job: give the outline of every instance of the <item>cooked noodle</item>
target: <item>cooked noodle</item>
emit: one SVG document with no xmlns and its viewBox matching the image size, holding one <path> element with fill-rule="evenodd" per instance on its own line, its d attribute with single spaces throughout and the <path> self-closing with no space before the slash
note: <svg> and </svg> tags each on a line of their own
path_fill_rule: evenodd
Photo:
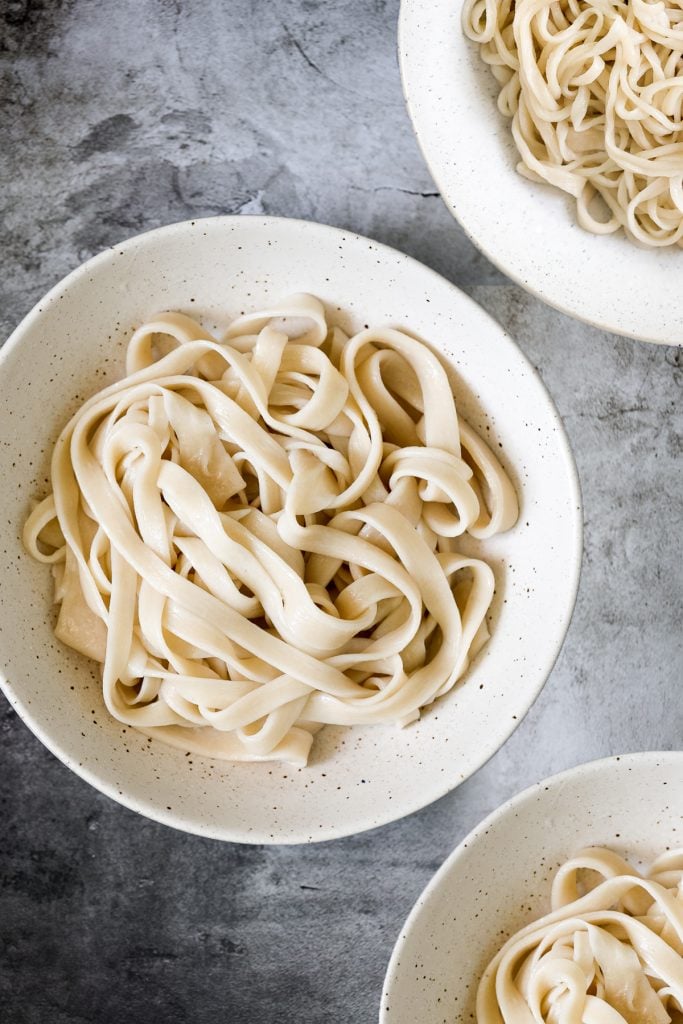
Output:
<svg viewBox="0 0 683 1024">
<path fill-rule="evenodd" d="M 683 4 L 678 0 L 478 0 L 464 0 L 463 23 L 467 36 L 480 45 L 480 53 L 500 84 L 498 109 L 512 121 L 512 133 L 521 158 L 517 171 L 533 181 L 546 181 L 575 198 L 579 224 L 594 233 L 611 233 L 623 227 L 631 238 L 650 246 L 683 245 Z"/>
<path fill-rule="evenodd" d="M 101 663 L 105 704 L 115 718 L 182 748 L 228 759 L 306 762 L 314 734 L 323 724 L 410 723 L 423 707 L 452 688 L 487 637 L 485 617 L 493 596 L 494 576 L 487 563 L 456 551 L 459 535 L 485 538 L 509 528 L 517 518 L 516 494 L 495 456 L 459 416 L 444 367 L 425 345 L 394 328 L 366 329 L 351 338 L 327 324 L 322 304 L 312 296 L 296 295 L 274 310 L 243 316 L 233 322 L 221 344 L 189 316 L 167 312 L 136 330 L 127 348 L 127 377 L 89 399 L 60 434 L 51 462 L 52 493 L 35 508 L 24 527 L 24 542 L 33 557 L 52 564 L 59 612 L 56 634 L 63 642 Z"/>
<path fill-rule="evenodd" d="M 484 973 L 477 995 L 477 1024 L 665 1024 L 683 1021 L 683 849 L 660 856 L 645 876 L 633 870 L 620 856 L 608 850 L 596 848 L 583 851 L 559 868 L 552 886 L 551 913 L 522 929 L 505 944 Z"/>
</svg>

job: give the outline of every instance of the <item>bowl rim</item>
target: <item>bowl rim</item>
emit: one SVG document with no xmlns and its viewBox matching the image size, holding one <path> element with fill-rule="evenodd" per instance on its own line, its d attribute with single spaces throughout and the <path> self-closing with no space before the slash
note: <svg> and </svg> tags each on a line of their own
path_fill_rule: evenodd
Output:
<svg viewBox="0 0 683 1024">
<path fill-rule="evenodd" d="M 517 267 L 503 264 L 492 250 L 478 236 L 475 230 L 462 217 L 455 202 L 444 187 L 443 177 L 436 159 L 429 156 L 427 145 L 423 140 L 420 119 L 417 113 L 412 65 L 413 54 L 420 48 L 420 35 L 415 30 L 418 23 L 412 14 L 425 12 L 418 0 L 400 0 L 397 36 L 398 59 L 403 96 L 414 134 L 422 157 L 444 203 L 469 240 L 486 258 L 489 262 L 507 278 L 540 301 L 569 317 L 601 331 L 648 344 L 679 347 L 683 345 L 683 341 L 676 342 L 661 336 L 647 336 L 626 327 L 615 328 L 608 320 L 597 316 L 591 316 L 553 298 L 525 280 L 523 271 Z"/>
<path fill-rule="evenodd" d="M 497 822 L 518 810 L 521 806 L 533 800 L 539 792 L 561 786 L 565 783 L 608 770 L 618 763 L 628 767 L 660 761 L 683 764 L 683 751 L 668 750 L 664 751 L 641 751 L 608 756 L 575 765 L 538 781 L 510 797 L 481 820 L 458 844 L 432 876 L 418 897 L 402 926 L 392 951 L 383 982 L 379 1014 L 379 1024 L 390 1024 L 385 1008 L 390 995 L 392 984 L 398 976 L 397 967 L 411 933 L 427 902 L 439 888 L 443 880 L 471 847 Z"/>
<path fill-rule="evenodd" d="M 237 223 L 259 225 L 264 231 L 285 225 L 303 233 L 330 235 L 372 246 L 374 258 L 398 260 L 446 285 L 458 295 L 458 301 L 475 309 L 477 315 L 488 320 L 498 335 L 500 343 L 512 350 L 530 375 L 538 382 L 548 413 L 554 424 L 571 498 L 573 560 L 571 576 L 567 583 L 565 613 L 558 623 L 557 638 L 548 651 L 537 683 L 517 712 L 491 746 L 482 746 L 482 753 L 471 768 L 440 781 L 396 812 L 390 803 L 370 821 L 363 820 L 351 830 L 348 825 L 332 826 L 311 837 L 302 830 L 273 838 L 265 832 L 252 832 L 241 826 L 215 825 L 190 820 L 155 803 L 121 792 L 106 775 L 77 762 L 55 741 L 16 692 L 0 665 L 0 688 L 20 719 L 47 749 L 68 768 L 94 788 L 128 809 L 157 822 L 187 833 L 218 840 L 253 845 L 291 845 L 317 843 L 359 834 L 404 818 L 420 810 L 454 790 L 487 763 L 507 741 L 529 712 L 547 681 L 563 647 L 575 608 L 581 572 L 583 551 L 583 506 L 578 471 L 565 427 L 552 397 L 538 371 L 515 341 L 487 311 L 444 276 L 408 254 L 356 232 L 318 222 L 286 217 L 230 214 L 177 221 L 129 237 L 99 252 L 64 276 L 30 309 L 0 348 L 0 377 L 6 361 L 21 343 L 25 331 L 31 328 L 47 308 L 69 287 L 118 254 L 157 238 L 170 236 L 207 225 L 229 228 Z"/>
</svg>

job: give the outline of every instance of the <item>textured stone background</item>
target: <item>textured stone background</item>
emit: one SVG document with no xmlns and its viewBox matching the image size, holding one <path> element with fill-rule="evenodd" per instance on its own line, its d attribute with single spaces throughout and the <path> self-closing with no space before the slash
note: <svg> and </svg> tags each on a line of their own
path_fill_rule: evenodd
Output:
<svg viewBox="0 0 683 1024">
<path fill-rule="evenodd" d="M 1 203 L 4 265 L 0 286 L 3 337 L 59 277 L 104 246 L 151 227 L 196 215 L 255 212 L 317 219 L 374 236 L 416 256 L 470 293 L 509 330 L 539 369 L 564 417 L 578 462 L 585 502 L 586 548 L 578 605 L 562 655 L 536 706 L 503 750 L 466 785 L 416 816 L 367 835 L 307 849 L 246 848 L 203 841 L 147 822 L 99 795 L 50 756 L 3 702 L 0 786 L 2 791 L 0 1016 L 10 1024 L 113 1024 L 120 1021 L 278 1024 L 375 1020 L 385 966 L 401 924 L 421 889 L 448 852 L 481 817 L 519 789 L 556 770 L 609 753 L 681 747 L 683 472 L 683 351 L 620 340 L 556 314 L 511 284 L 474 250 L 444 209 L 417 149 L 403 104 L 395 55 L 397 0 L 4 0 L 0 1 Z"/>
</svg>

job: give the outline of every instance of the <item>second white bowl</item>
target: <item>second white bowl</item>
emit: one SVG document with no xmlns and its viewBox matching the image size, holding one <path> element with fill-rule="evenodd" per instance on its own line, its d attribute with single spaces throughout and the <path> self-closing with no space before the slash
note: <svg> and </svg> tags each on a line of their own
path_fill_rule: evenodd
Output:
<svg viewBox="0 0 683 1024">
<path fill-rule="evenodd" d="M 515 171 L 519 159 L 509 124 L 496 107 L 498 87 L 490 68 L 482 62 L 477 47 L 465 38 L 461 25 L 462 2 L 455 0 L 402 0 L 399 24 L 399 54 L 404 92 L 418 142 L 442 197 L 469 237 L 497 267 L 528 291 L 566 313 L 604 329 L 640 339 L 669 344 L 683 345 L 683 319 L 680 312 L 680 282 L 683 271 L 683 250 L 640 248 L 622 235 L 594 236 L 578 226 L 572 200 L 557 189 L 528 181 Z"/>
<path fill-rule="evenodd" d="M 612 848 L 637 867 L 646 866 L 667 849 L 683 846 L 683 752 L 632 754 L 584 764 L 535 785 L 496 810 L 461 843 L 430 882 L 411 913 L 396 944 L 386 976 L 380 1012 L 380 1024 L 462 1024 L 473 1021 L 477 986 L 486 966 L 508 937 L 550 910 L 550 885 L 557 866 L 588 845 Z"/>
</svg>

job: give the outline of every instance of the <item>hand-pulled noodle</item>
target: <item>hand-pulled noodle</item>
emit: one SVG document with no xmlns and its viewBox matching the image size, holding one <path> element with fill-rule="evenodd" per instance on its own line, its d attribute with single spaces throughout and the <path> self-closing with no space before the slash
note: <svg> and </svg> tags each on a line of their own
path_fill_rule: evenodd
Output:
<svg viewBox="0 0 683 1024">
<path fill-rule="evenodd" d="M 633 870 L 620 856 L 606 849 L 594 848 L 582 851 L 559 869 L 552 884 L 551 913 L 521 930 L 506 943 L 488 967 L 478 988 L 477 1024 L 664 1024 L 683 1022 L 683 849 L 659 856 L 645 876 Z"/>
<path fill-rule="evenodd" d="M 517 518 L 516 494 L 494 455 L 459 416 L 444 367 L 426 346 L 397 329 L 366 329 L 351 338 L 328 326 L 322 304 L 311 296 L 296 294 L 272 310 L 238 318 L 220 343 L 188 315 L 166 312 L 135 331 L 127 348 L 127 377 L 90 398 L 74 416 L 57 441 L 51 465 L 52 491 L 25 523 L 24 543 L 34 557 L 52 565 L 60 611 L 55 633 L 63 642 L 101 663 L 105 704 L 115 718 L 184 749 L 228 759 L 306 762 L 314 734 L 323 724 L 410 723 L 423 707 L 452 688 L 487 637 L 485 618 L 495 583 L 488 564 L 457 551 L 458 536 L 486 537 L 509 528 Z"/>
<path fill-rule="evenodd" d="M 463 19 L 465 34 L 479 44 L 482 58 L 490 66 L 501 88 L 498 100 L 499 111 L 512 120 L 512 133 L 521 157 L 517 170 L 531 180 L 548 182 L 575 198 L 579 224 L 596 233 L 611 233 L 623 227 L 631 238 L 650 246 L 683 245 L 683 7 L 680 0 L 464 0 Z M 592 201 L 598 195 L 604 208 L 598 212 Z"/>
</svg>

